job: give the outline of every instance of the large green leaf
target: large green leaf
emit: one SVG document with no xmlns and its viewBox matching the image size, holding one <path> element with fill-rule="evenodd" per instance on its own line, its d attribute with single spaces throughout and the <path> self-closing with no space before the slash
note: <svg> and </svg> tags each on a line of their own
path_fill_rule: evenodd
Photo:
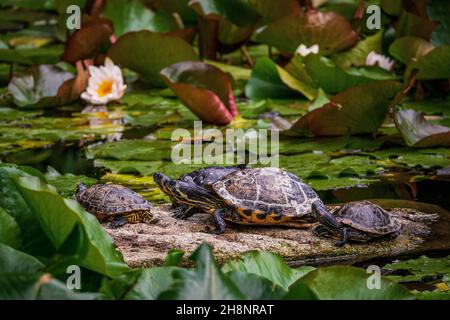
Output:
<svg viewBox="0 0 450 320">
<path fill-rule="evenodd" d="M 252 72 L 251 77 L 245 88 L 245 94 L 250 98 L 256 100 L 271 98 L 286 98 L 298 96 L 302 94 L 308 98 L 313 99 L 316 93 L 316 89 L 309 84 L 296 78 L 285 70 L 279 66 L 268 57 L 265 57 L 258 60 Z"/>
<path fill-rule="evenodd" d="M 312 296 L 306 296 L 307 299 L 316 298 L 323 300 L 391 300 L 413 299 L 414 297 L 406 288 L 398 284 L 383 277 L 380 278 L 380 288 L 369 289 L 368 285 L 370 273 L 363 269 L 353 267 L 337 266 L 320 268 L 309 273 L 301 278 L 290 287 L 287 298 L 294 299 L 296 294 L 303 293 L 299 298 L 304 298 L 303 294 L 307 292 Z"/>
<path fill-rule="evenodd" d="M 408 146 L 417 147 L 427 147 L 446 146 L 450 146 L 450 128 L 443 126 L 433 124 L 424 118 L 423 114 L 411 109 L 404 110 L 397 110 L 394 115 L 395 124 L 405 140 Z"/>
<path fill-rule="evenodd" d="M 265 27 L 258 30 L 255 37 L 256 41 L 272 45 L 280 49 L 293 53 L 301 43 L 309 47 L 315 44 L 319 45 L 321 55 L 327 55 L 339 52 L 350 48 L 356 44 L 358 40 L 356 32 L 352 30 L 350 23 L 343 17 L 333 12 L 323 12 L 312 10 L 308 10 L 295 13 L 281 18 Z"/>
<path fill-rule="evenodd" d="M 133 31 L 148 30 L 156 32 L 169 32 L 177 29 L 177 25 L 175 20 L 172 15 L 164 11 L 157 11 L 155 12 L 149 9 L 139 0 L 108 0 L 102 12 L 103 16 L 109 18 L 114 24 L 114 31 L 115 35 L 120 36 L 128 32 Z"/>
<path fill-rule="evenodd" d="M 178 37 L 143 30 L 145 31 L 130 32 L 120 37 L 114 45 L 109 49 L 108 54 L 115 62 L 138 73 L 146 83 L 153 85 L 160 86 L 164 84 L 160 76 L 160 71 L 164 68 L 172 64 L 182 61 L 194 61 L 198 60 L 197 55 L 192 47 L 186 42 Z"/>
<path fill-rule="evenodd" d="M 383 80 L 390 80 L 395 77 L 389 72 L 378 67 L 354 68 L 341 69 L 334 64 L 331 59 L 317 55 L 310 55 L 305 58 L 306 71 L 317 84 L 320 87 L 327 92 L 336 93 L 343 91 L 354 86 L 372 83 L 373 82 Z"/>
<path fill-rule="evenodd" d="M 281 287 L 275 284 L 266 278 L 251 273 L 236 271 L 232 271 L 226 274 L 234 283 L 244 295 L 253 300 L 278 300 L 282 298 L 287 292 Z"/>
<path fill-rule="evenodd" d="M 202 120 L 208 123 L 223 125 L 229 124 L 238 113 L 235 103 L 231 85 L 231 77 L 218 68 L 214 66 L 201 62 L 193 61 L 180 62 L 165 68 L 161 72 L 162 77 L 166 83 L 177 95 L 182 102 L 195 114 Z"/>
<path fill-rule="evenodd" d="M 331 98 L 331 102 L 321 107 L 310 112 L 298 120 L 289 131 L 299 134 L 318 136 L 334 136 L 350 134 L 371 133 L 376 132 L 386 117 L 391 101 L 396 94 L 403 88 L 399 82 L 387 80 L 350 88 L 338 94 Z"/>
<path fill-rule="evenodd" d="M 311 267 L 303 267 L 296 269 L 290 268 L 284 260 L 279 255 L 265 251 L 252 251 L 247 253 L 246 253 L 237 259 L 228 261 L 223 267 L 222 270 L 227 273 L 234 272 L 242 272 L 254 274 L 267 279 L 279 286 L 287 290 L 291 284 L 315 268 Z"/>
<path fill-rule="evenodd" d="M 14 249 L 6 244 L 0 243 L 0 274 L 4 275 L 8 273 L 27 274 L 34 274 L 43 271 L 45 267 L 39 260 L 34 257 Z"/>
<path fill-rule="evenodd" d="M 211 247 L 207 244 L 203 244 L 194 252 L 190 258 L 197 264 L 195 270 L 184 270 L 186 269 L 177 270 L 173 273 L 175 280 L 173 287 L 161 296 L 162 299 L 170 299 L 217 300 L 240 299 L 245 299 L 246 297 L 238 288 L 227 275 L 222 272 L 215 261 L 211 251 Z"/>
</svg>

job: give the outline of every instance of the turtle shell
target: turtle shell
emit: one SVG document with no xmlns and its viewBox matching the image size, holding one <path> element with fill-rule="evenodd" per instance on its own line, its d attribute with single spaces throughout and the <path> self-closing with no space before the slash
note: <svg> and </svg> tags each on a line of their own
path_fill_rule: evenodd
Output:
<svg viewBox="0 0 450 320">
<path fill-rule="evenodd" d="M 245 218 L 256 223 L 282 223 L 283 217 L 298 218 L 303 217 L 311 212 L 311 204 L 316 201 L 320 200 L 318 196 L 314 190 L 294 175 L 278 168 L 272 168 L 248 168 L 233 172 L 211 185 L 213 189 L 228 205 L 232 207 Z"/>
<path fill-rule="evenodd" d="M 152 207 L 151 203 L 144 199 L 137 193 L 123 186 L 114 184 L 98 184 L 92 186 L 77 194 L 77 201 L 89 212 L 94 214 L 99 217 L 122 215 L 124 214 L 141 211 L 149 211 Z"/>
<path fill-rule="evenodd" d="M 336 217 L 341 223 L 361 231 L 375 235 L 380 235 L 380 236 L 396 232 L 401 228 L 401 226 L 396 219 L 391 217 L 390 213 L 378 206 L 368 201 L 357 201 L 348 203 L 335 213 Z"/>
<path fill-rule="evenodd" d="M 235 171 L 241 170 L 241 167 L 231 166 L 226 167 L 216 166 L 209 167 L 198 169 L 190 173 L 180 176 L 179 180 L 186 182 L 190 182 L 191 180 L 196 184 L 200 186 L 208 186 L 212 184 L 223 177 Z"/>
</svg>

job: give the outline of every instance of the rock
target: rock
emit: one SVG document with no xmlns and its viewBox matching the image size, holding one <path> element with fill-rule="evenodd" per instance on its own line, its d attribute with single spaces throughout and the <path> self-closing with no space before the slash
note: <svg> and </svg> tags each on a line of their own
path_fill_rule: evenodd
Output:
<svg viewBox="0 0 450 320">
<path fill-rule="evenodd" d="M 351 243 L 339 248 L 334 246 L 335 240 L 315 237 L 311 234 L 311 230 L 293 229 L 281 227 L 264 227 L 235 225 L 229 224 L 225 234 L 217 235 L 211 233 L 214 228 L 210 214 L 197 214 L 187 220 L 177 220 L 172 217 L 168 205 L 162 205 L 154 209 L 155 220 L 149 224 L 129 224 L 114 230 L 105 224 L 106 229 L 113 238 L 119 250 L 123 253 L 126 263 L 133 267 L 151 267 L 163 264 L 167 251 L 171 249 L 180 249 L 186 252 L 185 258 L 191 254 L 200 243 L 207 242 L 212 245 L 218 263 L 222 264 L 228 260 L 250 250 L 266 250 L 274 252 L 280 255 L 292 266 L 309 265 L 352 264 L 377 259 L 390 258 L 407 254 L 421 254 L 431 250 L 450 250 L 450 213 L 436 206 L 401 200 L 372 200 L 391 212 L 402 224 L 402 230 L 397 237 L 377 240 L 370 243 Z M 401 208 L 394 208 L 401 203 Z M 185 265 L 190 263 L 185 259 Z"/>
</svg>

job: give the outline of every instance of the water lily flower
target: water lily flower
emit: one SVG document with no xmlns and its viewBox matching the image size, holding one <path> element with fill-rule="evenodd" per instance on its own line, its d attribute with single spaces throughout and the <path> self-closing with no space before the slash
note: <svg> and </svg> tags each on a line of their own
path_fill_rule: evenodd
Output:
<svg viewBox="0 0 450 320">
<path fill-rule="evenodd" d="M 111 101 L 120 99 L 124 95 L 126 88 L 120 68 L 113 63 L 111 59 L 106 57 L 104 66 L 97 67 L 95 66 L 89 66 L 90 77 L 88 81 L 88 85 L 86 91 L 81 94 L 81 98 L 92 104 L 105 104 Z"/>
<path fill-rule="evenodd" d="M 308 48 L 306 45 L 302 44 L 296 49 L 296 53 L 302 55 L 300 56 L 305 57 L 312 53 L 314 54 L 318 54 L 319 52 L 319 48 L 318 44 L 315 44 Z"/>
<path fill-rule="evenodd" d="M 366 63 L 365 61 L 366 66 L 373 66 L 377 65 L 382 68 L 386 70 L 391 71 L 394 65 L 394 61 L 391 59 L 381 54 L 379 54 L 373 51 L 372 50 L 366 58 Z"/>
</svg>

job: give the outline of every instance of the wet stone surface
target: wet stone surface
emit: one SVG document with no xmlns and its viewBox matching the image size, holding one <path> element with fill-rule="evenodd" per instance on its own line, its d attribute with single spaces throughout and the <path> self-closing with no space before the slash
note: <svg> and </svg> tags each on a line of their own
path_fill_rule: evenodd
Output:
<svg viewBox="0 0 450 320">
<path fill-rule="evenodd" d="M 313 236 L 310 229 L 303 230 L 280 227 L 263 227 L 228 224 L 226 232 L 221 235 L 212 234 L 214 227 L 211 216 L 207 214 L 197 214 L 186 220 L 180 220 L 173 218 L 168 205 L 162 205 L 154 209 L 154 221 L 149 224 L 128 224 L 118 229 L 113 229 L 107 224 L 103 225 L 113 238 L 118 248 L 123 254 L 126 262 L 132 267 L 150 267 L 162 264 L 168 250 L 173 249 L 180 249 L 185 251 L 185 265 L 189 264 L 187 258 L 202 242 L 207 242 L 212 245 L 216 258 L 220 264 L 249 250 L 269 250 L 282 256 L 291 266 L 310 265 L 351 264 L 358 263 L 374 259 L 380 259 L 409 254 L 419 254 L 437 250 L 450 250 L 450 238 L 449 234 L 450 226 L 450 214 L 446 211 L 434 206 L 428 207 L 426 211 L 420 211 L 416 208 L 387 208 L 402 225 L 402 229 L 397 237 L 381 239 L 367 243 L 351 243 L 339 248 L 333 245 L 336 240 L 317 237 Z"/>
</svg>

